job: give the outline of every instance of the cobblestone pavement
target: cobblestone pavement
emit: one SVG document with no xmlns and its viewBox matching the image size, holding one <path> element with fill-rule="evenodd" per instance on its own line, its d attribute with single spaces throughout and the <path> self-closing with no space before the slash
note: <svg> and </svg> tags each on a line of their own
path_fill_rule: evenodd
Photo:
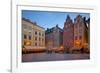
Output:
<svg viewBox="0 0 100 73">
<path fill-rule="evenodd" d="M 33 62 L 46 61 L 55 61 L 68 60 L 82 60 L 89 59 L 90 58 L 89 54 L 67 54 L 53 53 L 33 53 L 29 54 L 23 54 L 22 57 L 22 62 Z"/>
</svg>

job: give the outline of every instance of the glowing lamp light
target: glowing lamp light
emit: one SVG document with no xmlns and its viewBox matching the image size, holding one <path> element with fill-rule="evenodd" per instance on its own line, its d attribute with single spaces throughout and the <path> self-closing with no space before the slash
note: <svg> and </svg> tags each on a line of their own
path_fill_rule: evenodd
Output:
<svg viewBox="0 0 100 73">
<path fill-rule="evenodd" d="M 78 41 L 75 43 L 78 45 L 81 43 Z"/>
<path fill-rule="evenodd" d="M 30 45 L 31 43 L 28 41 L 27 40 L 26 45 Z"/>
<path fill-rule="evenodd" d="M 76 45 L 80 45 L 80 40 L 76 40 L 78 41 L 75 41 Z"/>
<path fill-rule="evenodd" d="M 61 46 L 59 47 L 62 49 L 65 47 Z"/>
</svg>

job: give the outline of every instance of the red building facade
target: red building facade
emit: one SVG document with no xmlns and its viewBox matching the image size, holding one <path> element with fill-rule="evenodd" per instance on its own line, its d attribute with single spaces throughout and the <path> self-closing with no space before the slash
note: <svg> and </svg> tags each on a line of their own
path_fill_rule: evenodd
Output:
<svg viewBox="0 0 100 73">
<path fill-rule="evenodd" d="M 72 20 L 69 15 L 68 15 L 66 20 L 64 24 L 63 33 L 63 45 L 66 50 L 68 50 L 73 47 L 74 43 L 74 25 Z"/>
</svg>

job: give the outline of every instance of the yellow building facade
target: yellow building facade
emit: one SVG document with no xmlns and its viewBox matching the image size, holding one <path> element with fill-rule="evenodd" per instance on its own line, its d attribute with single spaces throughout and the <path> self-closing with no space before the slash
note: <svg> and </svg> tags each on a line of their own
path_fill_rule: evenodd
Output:
<svg viewBox="0 0 100 73">
<path fill-rule="evenodd" d="M 87 21 L 84 21 L 84 17 L 83 19 L 81 15 L 78 15 L 75 21 L 74 28 L 74 48 L 75 46 L 78 50 L 78 47 L 80 49 L 84 47 L 86 45 L 88 45 L 88 30 L 89 32 L 88 28 L 85 23 Z"/>
<path fill-rule="evenodd" d="M 30 20 L 23 18 L 22 19 L 22 45 L 23 47 L 27 46 L 31 46 L 34 50 L 35 49 L 45 48 L 45 29 L 41 27 L 34 22 L 31 22 Z"/>
</svg>

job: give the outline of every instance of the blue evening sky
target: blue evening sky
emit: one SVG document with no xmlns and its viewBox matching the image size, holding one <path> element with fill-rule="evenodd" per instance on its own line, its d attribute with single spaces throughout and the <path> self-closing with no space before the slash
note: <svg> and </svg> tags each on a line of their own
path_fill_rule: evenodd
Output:
<svg viewBox="0 0 100 73">
<path fill-rule="evenodd" d="M 22 17 L 23 17 L 30 20 L 30 21 L 38 23 L 36 24 L 42 27 L 46 29 L 45 30 L 48 28 L 51 28 L 57 25 L 57 23 L 59 27 L 62 28 L 63 28 L 65 20 L 66 20 L 67 15 L 69 15 L 72 20 L 74 21 L 74 18 L 76 18 L 76 16 L 80 14 L 81 15 L 83 16 L 81 17 L 86 17 L 86 19 L 90 18 L 90 14 L 88 13 L 84 13 L 70 12 L 60 12 L 48 11 L 50 12 L 46 11 L 38 11 L 26 10 L 22 10 Z"/>
</svg>

